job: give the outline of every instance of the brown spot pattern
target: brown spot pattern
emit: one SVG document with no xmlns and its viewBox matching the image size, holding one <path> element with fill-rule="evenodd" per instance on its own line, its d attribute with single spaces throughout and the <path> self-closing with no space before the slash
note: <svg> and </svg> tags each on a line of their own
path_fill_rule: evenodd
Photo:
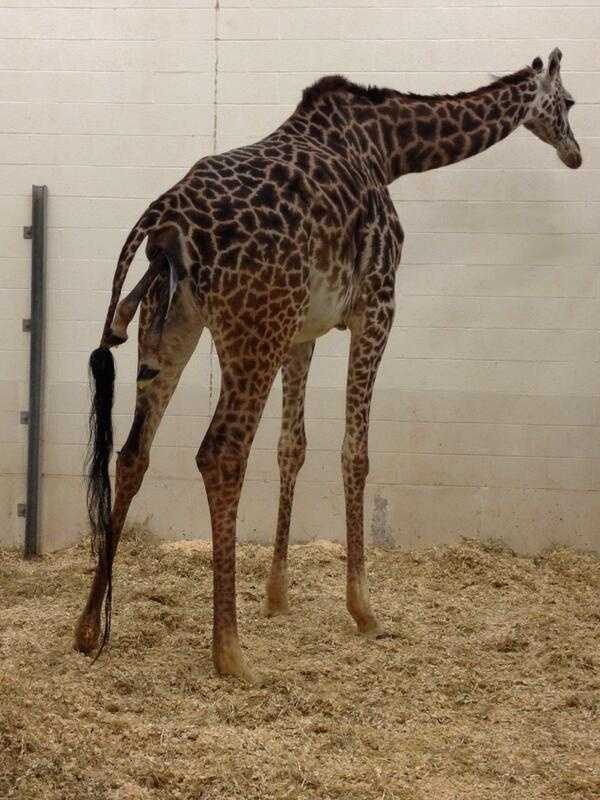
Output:
<svg viewBox="0 0 600 800">
<path fill-rule="evenodd" d="M 532 109 L 554 119 L 555 129 L 566 130 L 555 114 L 557 99 L 538 109 L 539 85 L 534 68 L 527 68 L 471 93 L 426 97 L 358 86 L 338 76 L 328 76 L 307 89 L 293 115 L 262 142 L 202 159 L 176 184 L 150 205 L 125 242 L 118 264 L 102 342 L 108 346 L 125 341 L 127 325 L 140 304 L 138 400 L 132 430 L 118 458 L 113 523 L 117 537 L 148 465 L 151 443 L 174 389 L 204 327 L 212 333 L 222 369 L 221 392 L 215 412 L 196 459 L 205 484 L 211 515 L 214 559 L 214 611 L 213 652 L 216 669 L 252 680 L 254 675 L 244 663 L 238 639 L 235 588 L 235 549 L 237 508 L 251 445 L 276 373 L 283 368 L 283 419 L 278 451 L 281 487 L 273 563 L 267 587 L 266 612 L 271 615 L 287 609 L 287 550 L 294 485 L 305 456 L 304 397 L 315 337 L 334 327 L 350 329 L 351 339 L 342 463 L 347 517 L 347 605 L 361 632 L 372 633 L 378 630 L 366 589 L 363 536 L 363 497 L 368 468 L 368 426 L 372 389 L 394 315 L 394 280 L 404 236 L 387 185 L 402 174 L 437 168 L 476 154 L 513 131 L 522 120 L 533 122 Z M 79 628 L 88 648 L 98 626 L 105 588 L 97 572 Z M 131 294 L 118 303 L 129 264 L 146 236 L 151 268 Z"/>
</svg>

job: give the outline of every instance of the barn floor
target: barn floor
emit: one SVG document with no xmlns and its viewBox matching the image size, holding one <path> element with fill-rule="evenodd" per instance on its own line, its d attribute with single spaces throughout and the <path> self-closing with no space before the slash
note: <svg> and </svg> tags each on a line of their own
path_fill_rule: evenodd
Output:
<svg viewBox="0 0 600 800">
<path fill-rule="evenodd" d="M 372 549 L 370 559 L 372 597 L 389 637 L 365 642 L 354 634 L 343 606 L 343 549 L 323 542 L 291 548 L 291 616 L 267 621 L 259 613 L 270 552 L 249 544 L 239 548 L 240 627 L 246 649 L 269 683 L 263 688 L 250 688 L 214 676 L 210 655 L 211 584 L 210 551 L 205 543 L 153 544 L 133 530 L 118 554 L 112 646 L 96 664 L 70 650 L 73 623 L 87 591 L 89 560 L 83 546 L 27 564 L 14 553 L 0 555 L 0 797 L 22 800 L 72 799 L 301 800 L 340 798 L 347 800 L 552 800 L 597 800 L 600 796 L 600 559 L 559 549 L 534 559 L 518 557 L 498 545 L 472 543 L 410 553 Z"/>
</svg>

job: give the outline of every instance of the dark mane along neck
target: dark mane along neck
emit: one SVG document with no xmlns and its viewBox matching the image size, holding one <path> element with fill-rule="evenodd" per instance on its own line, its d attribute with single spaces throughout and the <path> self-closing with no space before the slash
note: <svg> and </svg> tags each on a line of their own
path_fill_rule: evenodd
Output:
<svg viewBox="0 0 600 800">
<path fill-rule="evenodd" d="M 362 86 L 337 75 L 324 77 L 306 89 L 294 115 L 318 138 L 327 137 L 334 131 L 337 138 L 340 134 L 350 154 L 362 156 L 376 179 L 388 183 L 403 174 L 436 168 L 476 155 L 507 136 L 522 122 L 535 95 L 536 87 L 533 69 L 526 68 L 472 91 L 454 94 L 424 95 L 400 92 L 390 89 Z"/>
<path fill-rule="evenodd" d="M 496 78 L 492 83 L 475 89 L 451 94 L 440 94 L 436 93 L 428 95 L 413 93 L 394 92 L 394 94 L 400 97 L 415 101 L 441 101 L 473 99 L 499 90 L 503 90 L 512 86 L 516 86 L 532 78 L 533 74 L 531 67 L 526 67 L 512 74 Z"/>
<path fill-rule="evenodd" d="M 340 75 L 329 75 L 320 79 L 303 91 L 302 98 L 297 110 L 309 109 L 321 98 L 332 93 L 338 93 L 351 96 L 374 103 L 380 103 L 390 96 L 397 94 L 394 90 L 372 86 L 365 86 L 355 83 Z"/>
<path fill-rule="evenodd" d="M 322 77 L 304 90 L 297 110 L 308 109 L 314 106 L 315 102 L 327 94 L 336 93 L 344 93 L 352 96 L 358 100 L 365 100 L 375 104 L 379 104 L 390 98 L 404 98 L 408 100 L 425 101 L 447 100 L 454 99 L 459 100 L 487 93 L 499 89 L 517 85 L 532 77 L 533 72 L 531 67 L 526 67 L 517 72 L 497 78 L 494 82 L 471 91 L 461 92 L 454 94 L 440 94 L 436 93 L 428 95 L 401 92 L 390 88 L 386 88 L 369 85 L 365 86 L 351 81 L 342 75 L 330 75 Z"/>
</svg>

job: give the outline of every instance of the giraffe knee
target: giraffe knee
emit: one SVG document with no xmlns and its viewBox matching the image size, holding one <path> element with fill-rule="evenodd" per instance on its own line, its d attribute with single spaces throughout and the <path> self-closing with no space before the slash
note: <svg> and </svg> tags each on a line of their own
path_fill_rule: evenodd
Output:
<svg viewBox="0 0 600 800">
<path fill-rule="evenodd" d="M 369 464 L 368 451 L 366 441 L 360 441 L 350 438 L 345 438 L 342 448 L 341 461 L 344 474 L 352 477 L 366 479 L 369 472 Z"/>
<path fill-rule="evenodd" d="M 202 443 L 196 455 L 195 461 L 199 472 L 203 476 L 207 473 L 212 465 L 214 458 L 213 454 L 209 452 L 205 444 L 206 438 Z"/>
<path fill-rule="evenodd" d="M 116 474 L 116 484 L 119 490 L 125 490 L 126 494 L 132 496 L 136 494 L 141 486 L 144 477 L 149 465 L 149 456 L 145 453 L 136 453 L 131 450 L 122 449 L 118 455 L 117 459 Z"/>
<path fill-rule="evenodd" d="M 282 434 L 279 440 L 278 449 L 278 462 L 280 471 L 283 475 L 289 473 L 296 475 L 300 470 L 305 462 L 306 448 L 307 443 L 304 431 L 300 434 L 294 435 Z"/>
<path fill-rule="evenodd" d="M 145 425 L 147 418 L 147 412 L 144 404 L 139 404 L 136 408 L 132 425 L 127 439 L 117 458 L 117 483 L 122 484 L 131 484 L 134 492 L 138 490 L 149 464 L 149 455 L 145 435 Z"/>
<path fill-rule="evenodd" d="M 197 467 L 207 484 L 237 484 L 242 480 L 245 469 L 246 457 L 241 447 L 221 432 L 209 430 L 205 436 L 196 456 Z"/>
</svg>

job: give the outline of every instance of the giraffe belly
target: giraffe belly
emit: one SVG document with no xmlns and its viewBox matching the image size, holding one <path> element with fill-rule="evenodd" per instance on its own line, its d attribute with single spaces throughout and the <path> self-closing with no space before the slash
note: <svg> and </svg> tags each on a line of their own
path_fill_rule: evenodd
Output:
<svg viewBox="0 0 600 800">
<path fill-rule="evenodd" d="M 327 282 L 324 280 L 311 287 L 311 296 L 309 308 L 303 326 L 294 339 L 292 344 L 297 344 L 315 339 L 330 331 L 334 327 L 342 325 L 348 306 L 349 296 L 347 292 L 333 289 L 327 286 Z"/>
</svg>

